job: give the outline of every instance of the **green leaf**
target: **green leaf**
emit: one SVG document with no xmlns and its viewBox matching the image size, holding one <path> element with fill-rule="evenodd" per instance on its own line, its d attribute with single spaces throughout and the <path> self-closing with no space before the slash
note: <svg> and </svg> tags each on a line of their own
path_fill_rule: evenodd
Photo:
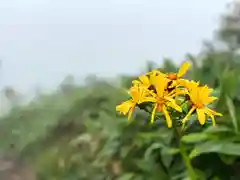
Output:
<svg viewBox="0 0 240 180">
<path fill-rule="evenodd" d="M 185 102 L 187 103 L 183 103 L 181 106 L 181 107 L 183 111 L 183 112 L 187 114 L 189 110 L 189 103 Z"/>
<path fill-rule="evenodd" d="M 239 127 L 238 129 L 238 123 L 235 110 L 235 107 L 231 99 L 231 97 L 230 99 L 227 95 L 226 97 L 226 101 L 229 112 L 232 119 L 233 127 L 234 125 L 235 132 L 238 132 Z"/>
<path fill-rule="evenodd" d="M 218 177 L 216 176 L 211 179 L 212 180 L 222 180 Z"/>
<path fill-rule="evenodd" d="M 202 154 L 207 153 L 211 153 L 215 152 L 216 153 L 220 153 L 224 154 L 231 155 L 239 156 L 240 154 L 240 144 L 227 142 L 217 141 L 208 141 L 208 142 L 198 145 L 192 150 L 189 156 L 191 157 L 189 158 L 193 158 Z"/>
<path fill-rule="evenodd" d="M 233 71 L 225 70 L 222 76 L 221 88 L 222 94 L 223 92 L 225 96 L 226 95 L 230 97 L 233 97 L 234 93 L 235 95 L 238 79 L 238 72 Z"/>
<path fill-rule="evenodd" d="M 171 136 L 170 133 L 169 129 L 163 128 L 161 129 L 157 130 L 159 131 L 151 132 L 138 133 L 138 136 L 145 139 L 151 139 L 151 140 L 155 138 L 162 138 L 164 139 L 170 136 Z"/>
<path fill-rule="evenodd" d="M 232 132 L 232 129 L 228 127 L 224 126 L 217 125 L 215 126 L 211 126 L 204 130 L 205 133 L 213 133 L 228 132 Z"/>
<path fill-rule="evenodd" d="M 119 180 L 129 180 L 133 179 L 134 175 L 133 173 L 125 173 L 125 174 L 121 176 L 118 178 L 116 179 Z"/>
<path fill-rule="evenodd" d="M 203 174 L 205 173 L 197 169 L 195 169 L 195 172 L 198 178 L 198 180 L 206 180 L 207 179 L 205 174 Z"/>
<path fill-rule="evenodd" d="M 185 143 L 194 143 L 203 141 L 208 139 L 212 137 L 209 136 L 209 134 L 201 133 L 194 133 L 187 135 L 183 136 L 181 140 Z"/>
<path fill-rule="evenodd" d="M 177 148 L 163 147 L 162 151 L 162 155 L 174 155 L 179 153 L 180 151 L 181 150 Z"/>
<path fill-rule="evenodd" d="M 182 180 L 187 178 L 187 172 L 186 171 L 182 171 L 179 173 L 175 173 L 177 174 L 173 176 L 172 179 L 173 180 L 180 180 L 181 179 Z"/>
<path fill-rule="evenodd" d="M 122 158 L 126 157 L 129 152 L 130 151 L 132 147 L 130 146 L 125 147 L 121 148 L 120 153 L 120 157 Z"/>
<path fill-rule="evenodd" d="M 237 157 L 227 155 L 223 154 L 221 155 L 220 156 L 221 160 L 225 163 L 229 165 L 233 163 L 237 158 Z"/>
<path fill-rule="evenodd" d="M 144 155 L 144 159 L 146 160 L 150 158 L 151 155 L 154 150 L 159 149 L 164 147 L 164 144 L 158 143 L 153 143 L 146 151 Z"/>
<path fill-rule="evenodd" d="M 211 96 L 215 96 L 215 97 L 219 98 L 221 94 L 220 95 L 221 92 L 219 87 L 218 89 L 214 89 L 214 90 L 211 95 Z M 211 109 L 215 109 L 218 103 L 219 99 L 216 100 L 210 104 L 207 105 L 207 107 Z"/>
<path fill-rule="evenodd" d="M 220 88 L 215 88 L 217 89 L 214 89 L 211 95 L 217 97 L 219 97 L 221 92 Z"/>
</svg>

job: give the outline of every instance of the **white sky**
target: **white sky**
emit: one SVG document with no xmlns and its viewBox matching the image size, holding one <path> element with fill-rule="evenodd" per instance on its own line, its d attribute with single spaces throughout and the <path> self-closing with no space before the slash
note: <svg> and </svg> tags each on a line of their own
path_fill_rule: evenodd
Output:
<svg viewBox="0 0 240 180">
<path fill-rule="evenodd" d="M 133 73 L 137 72 L 143 68 L 147 59 L 153 60 L 160 63 L 163 56 L 175 58 L 173 59 L 179 63 L 187 52 L 196 53 L 201 49 L 202 40 L 211 38 L 213 34 L 214 29 L 217 25 L 221 11 L 222 13 L 227 2 L 226 0 L 170 0 L 166 1 L 160 0 L 0 0 L 0 59 L 2 59 L 2 67 L 0 72 L 1 86 L 6 85 L 12 85 L 19 90 L 24 91 L 31 89 L 37 84 L 47 87 L 51 87 L 56 86 L 67 74 L 71 74 L 81 77 L 93 72 L 99 75 L 113 75 L 124 72 L 129 73 Z"/>
</svg>

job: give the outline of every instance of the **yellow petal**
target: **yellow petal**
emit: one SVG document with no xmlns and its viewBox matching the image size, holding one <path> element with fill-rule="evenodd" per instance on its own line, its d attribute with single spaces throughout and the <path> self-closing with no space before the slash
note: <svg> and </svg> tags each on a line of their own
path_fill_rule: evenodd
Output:
<svg viewBox="0 0 240 180">
<path fill-rule="evenodd" d="M 177 92 L 176 88 L 170 91 L 171 92 L 165 91 L 164 94 L 165 96 L 171 98 L 175 97 L 176 95 L 176 90 Z"/>
<path fill-rule="evenodd" d="M 149 80 L 150 78 L 150 84 L 154 84 L 155 81 L 156 83 L 156 77 L 162 77 L 162 78 L 166 77 L 166 74 L 163 73 L 159 71 L 155 70 L 154 69 L 150 75 Z"/>
<path fill-rule="evenodd" d="M 133 112 L 134 110 L 133 106 L 129 111 L 128 114 L 128 120 L 130 120 Z"/>
<path fill-rule="evenodd" d="M 152 112 L 151 119 L 151 123 L 155 122 L 154 121 L 155 116 L 157 107 L 157 104 L 155 104 L 155 105 Z"/>
<path fill-rule="evenodd" d="M 137 80 L 133 80 L 132 83 L 133 85 L 137 85 L 141 84 L 141 82 Z"/>
<path fill-rule="evenodd" d="M 153 97 L 157 97 L 157 95 L 153 90 L 149 90 L 149 95 L 151 95 Z"/>
<path fill-rule="evenodd" d="M 206 84 L 203 88 L 204 88 L 204 89 L 208 94 L 208 95 L 212 93 L 213 91 L 213 89 L 208 87 Z"/>
<path fill-rule="evenodd" d="M 209 94 L 212 93 L 213 89 L 208 88 L 208 86 L 204 85 L 206 86 L 200 87 L 201 90 L 199 92 L 199 97 L 200 95 L 202 100 L 203 98 L 204 102 L 205 100 L 206 102 L 209 97 Z"/>
<path fill-rule="evenodd" d="M 139 76 L 139 78 L 142 83 L 142 84 L 146 85 L 150 85 L 149 78 L 145 75 L 141 75 L 143 76 Z"/>
<path fill-rule="evenodd" d="M 184 80 L 186 79 L 179 79 L 178 82 L 179 82 L 179 86 L 183 86 L 184 87 L 190 92 L 194 91 L 194 90 L 198 89 L 199 83 L 199 82 Z"/>
<path fill-rule="evenodd" d="M 205 113 L 211 118 L 213 126 L 217 125 L 216 124 L 215 118 L 214 118 L 213 114 L 210 113 L 208 109 L 210 108 L 205 108 Z"/>
<path fill-rule="evenodd" d="M 168 112 L 166 106 L 163 106 L 163 113 L 165 116 L 168 128 L 171 128 L 172 126 L 172 122 L 171 117 L 170 117 Z"/>
<path fill-rule="evenodd" d="M 145 102 L 155 102 L 158 100 L 156 98 L 152 97 L 143 97 L 145 98 L 141 98 L 139 101 L 139 104 Z"/>
<path fill-rule="evenodd" d="M 148 76 L 152 74 L 153 74 L 154 71 L 158 71 L 157 70 L 153 70 L 151 71 L 146 73 L 147 76 L 148 74 Z"/>
<path fill-rule="evenodd" d="M 155 102 L 156 100 L 155 96 L 156 98 L 156 96 L 153 92 L 149 90 L 145 87 L 139 87 L 139 92 L 138 103 L 147 102 Z"/>
<path fill-rule="evenodd" d="M 168 106 L 180 112 L 182 112 L 182 108 L 178 105 L 176 104 L 175 100 L 172 100 L 168 102 L 167 105 Z"/>
<path fill-rule="evenodd" d="M 182 77 L 187 71 L 189 69 L 190 65 L 188 62 L 184 62 L 181 66 L 179 70 L 177 75 L 178 77 Z"/>
<path fill-rule="evenodd" d="M 184 125 L 191 115 L 196 108 L 193 106 L 188 113 L 184 118 L 182 121 L 183 125 Z"/>
<path fill-rule="evenodd" d="M 125 115 L 129 112 L 132 107 L 133 109 L 135 105 L 136 104 L 132 102 L 134 101 L 129 100 L 127 101 L 126 101 L 121 104 L 117 106 L 116 107 L 116 111 L 120 111 L 119 112 L 124 114 Z"/>
<path fill-rule="evenodd" d="M 212 96 L 207 98 L 206 97 L 206 101 L 205 104 L 209 104 L 218 99 L 217 97 Z"/>
<path fill-rule="evenodd" d="M 205 112 L 204 108 L 202 109 L 198 109 L 196 110 L 197 112 L 198 119 L 201 125 L 205 124 L 206 118 Z"/>
<path fill-rule="evenodd" d="M 172 80 L 172 82 L 170 86 L 169 87 L 169 88 L 173 88 L 177 86 L 178 84 L 177 80 Z"/>
<path fill-rule="evenodd" d="M 131 87 L 129 91 L 129 93 L 131 96 L 134 102 L 138 102 L 139 98 L 139 87 L 133 86 L 135 87 Z"/>
<path fill-rule="evenodd" d="M 206 109 L 208 112 L 209 113 L 215 116 L 224 116 L 222 114 L 215 111 L 209 108 L 206 108 Z"/>
<path fill-rule="evenodd" d="M 165 76 L 167 75 L 165 74 L 160 71 L 155 69 L 156 70 L 152 70 L 151 72 L 146 73 L 146 75 L 154 76 L 158 76 L 158 75 L 166 77 Z"/>
<path fill-rule="evenodd" d="M 199 95 L 200 87 L 191 87 L 192 89 L 190 91 L 189 95 L 191 100 L 194 104 L 198 104 L 199 102 Z"/>
<path fill-rule="evenodd" d="M 175 93 L 176 96 L 180 95 L 184 95 L 188 94 L 188 91 L 185 89 L 177 89 Z"/>
<path fill-rule="evenodd" d="M 212 125 L 215 126 L 216 124 L 216 122 L 214 116 L 211 115 L 210 117 L 212 120 Z"/>
<path fill-rule="evenodd" d="M 154 84 L 157 92 L 157 94 L 159 97 L 163 97 L 164 91 L 169 81 L 168 79 L 160 76 L 157 76 L 155 79 L 155 80 Z"/>
<path fill-rule="evenodd" d="M 185 79 L 178 79 L 178 85 L 181 86 L 185 86 L 183 87 L 187 86 L 188 83 L 190 83 L 190 81 Z"/>
</svg>

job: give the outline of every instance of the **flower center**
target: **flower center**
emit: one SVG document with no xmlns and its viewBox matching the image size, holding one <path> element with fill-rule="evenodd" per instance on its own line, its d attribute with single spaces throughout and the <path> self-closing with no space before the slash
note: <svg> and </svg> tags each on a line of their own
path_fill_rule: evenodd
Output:
<svg viewBox="0 0 240 180">
<path fill-rule="evenodd" d="M 173 73 L 169 73 L 167 77 L 168 79 L 173 80 L 177 80 L 178 79 L 177 74 Z"/>
<path fill-rule="evenodd" d="M 204 107 L 205 105 L 202 103 L 198 103 L 194 105 L 196 106 L 196 107 L 200 109 Z"/>
<path fill-rule="evenodd" d="M 166 101 L 162 98 L 157 98 L 157 112 L 162 112 L 162 107 L 165 102 Z"/>
</svg>

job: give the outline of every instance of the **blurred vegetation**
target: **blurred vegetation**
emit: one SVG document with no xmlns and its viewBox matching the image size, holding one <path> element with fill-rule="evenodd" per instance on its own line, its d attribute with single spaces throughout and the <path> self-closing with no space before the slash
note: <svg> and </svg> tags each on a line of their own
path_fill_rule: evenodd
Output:
<svg viewBox="0 0 240 180">
<path fill-rule="evenodd" d="M 199 56 L 188 54 L 185 58 L 191 61 L 192 66 L 187 76 L 191 79 L 197 80 L 215 89 L 214 94 L 220 98 L 213 106 L 225 115 L 217 120 L 217 126 L 213 127 L 206 125 L 202 127 L 196 122 L 181 139 L 176 139 L 174 135 L 175 131 L 166 127 L 162 121 L 155 124 L 146 124 L 146 114 L 137 108 L 133 121 L 129 122 L 126 118 L 119 115 L 115 112 L 115 106 L 126 98 L 125 88 L 128 88 L 135 77 L 125 75 L 121 76 L 113 83 L 106 80 L 100 80 L 94 77 L 90 77 L 85 85 L 75 85 L 74 77 L 68 76 L 54 93 L 48 94 L 40 94 L 26 106 L 15 105 L 9 114 L 0 118 L 0 149 L 1 153 L 31 166 L 37 174 L 37 179 L 42 180 L 157 180 L 178 180 L 191 179 L 186 172 L 186 164 L 179 154 L 179 142 L 184 147 L 199 180 L 240 180 L 240 55 L 231 47 L 225 50 L 214 47 L 210 42 Z M 164 71 L 176 71 L 178 67 L 171 59 L 165 59 L 160 69 Z M 7 87 L 6 96 L 16 102 L 14 89 Z M 156 68 L 156 64 L 149 62 L 146 67 L 146 71 Z M 0 172 L 0 179 L 4 178 Z M 224 27 L 219 32 L 224 32 Z M 230 46 L 228 41 L 225 45 Z"/>
</svg>

